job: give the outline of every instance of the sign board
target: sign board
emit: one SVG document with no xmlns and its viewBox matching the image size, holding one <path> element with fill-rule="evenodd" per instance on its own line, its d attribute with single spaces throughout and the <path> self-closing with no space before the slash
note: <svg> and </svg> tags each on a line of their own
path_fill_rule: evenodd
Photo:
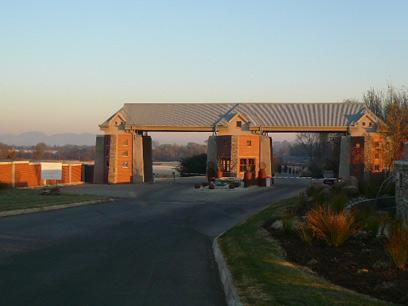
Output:
<svg viewBox="0 0 408 306">
<path fill-rule="evenodd" d="M 41 179 L 48 180 L 61 180 L 62 178 L 62 163 L 45 162 L 41 162 Z"/>
</svg>

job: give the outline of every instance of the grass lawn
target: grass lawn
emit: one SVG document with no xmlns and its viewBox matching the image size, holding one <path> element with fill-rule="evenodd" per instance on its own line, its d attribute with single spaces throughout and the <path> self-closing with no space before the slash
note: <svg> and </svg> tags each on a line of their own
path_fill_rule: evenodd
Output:
<svg viewBox="0 0 408 306">
<path fill-rule="evenodd" d="M 271 218 L 283 215 L 286 207 L 296 205 L 296 199 L 289 199 L 274 204 L 249 219 L 244 223 L 237 225 L 220 237 L 219 243 L 230 269 L 242 303 L 246 305 L 390 305 L 363 295 L 358 294 L 334 285 L 319 277 L 304 268 L 295 265 L 285 260 L 283 252 L 279 245 L 261 226 Z"/>
<path fill-rule="evenodd" d="M 10 188 L 6 189 L 0 189 L 0 211 L 4 211 L 20 209 L 32 208 L 66 204 L 82 202 L 86 201 L 103 199 L 105 198 L 91 195 L 84 195 L 66 194 L 62 193 L 61 195 L 40 195 L 40 189 L 15 189 Z"/>
</svg>

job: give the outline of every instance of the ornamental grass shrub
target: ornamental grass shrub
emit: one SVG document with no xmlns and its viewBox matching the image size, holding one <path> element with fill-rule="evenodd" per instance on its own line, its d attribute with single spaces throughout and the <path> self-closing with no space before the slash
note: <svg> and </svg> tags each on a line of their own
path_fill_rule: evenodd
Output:
<svg viewBox="0 0 408 306">
<path fill-rule="evenodd" d="M 323 207 L 319 207 L 309 211 L 305 217 L 306 224 L 316 238 L 325 241 L 330 246 L 338 247 L 342 245 L 352 236 L 358 231 L 358 227 L 352 214 L 344 210 L 337 212 L 335 212 Z"/>
<path fill-rule="evenodd" d="M 348 196 L 344 193 L 338 193 L 331 197 L 331 198 L 328 202 L 329 209 L 334 212 L 338 213 L 344 210 L 346 205 L 348 201 Z"/>
<path fill-rule="evenodd" d="M 289 233 L 293 232 L 295 221 L 295 219 L 293 215 L 289 214 L 283 217 L 281 221 L 282 221 L 282 228 L 283 232 L 288 233 Z"/>
<path fill-rule="evenodd" d="M 304 223 L 300 225 L 298 229 L 298 234 L 301 240 L 305 243 L 309 245 L 312 243 L 313 238 L 313 234 L 309 227 L 305 224 Z"/>
<path fill-rule="evenodd" d="M 397 268 L 404 270 L 408 267 L 408 227 L 402 223 L 397 221 L 395 221 L 390 224 L 388 236 L 384 246 L 387 253 L 390 258 Z"/>
</svg>

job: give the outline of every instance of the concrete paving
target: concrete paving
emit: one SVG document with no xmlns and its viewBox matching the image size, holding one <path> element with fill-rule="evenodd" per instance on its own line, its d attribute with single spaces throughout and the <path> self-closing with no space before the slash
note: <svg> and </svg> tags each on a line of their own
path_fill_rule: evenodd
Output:
<svg viewBox="0 0 408 306">
<path fill-rule="evenodd" d="M 195 190 L 192 185 L 203 178 L 177 179 L 176 184 L 169 180 L 147 185 L 119 185 L 115 186 L 87 185 L 67 188 L 68 192 L 102 194 L 119 198 L 115 202 L 42 213 L 4 218 L 0 220 L 0 305 L 225 305 L 225 300 L 211 248 L 213 238 L 268 204 L 278 200 L 298 193 L 303 187 L 302 183 L 287 186 L 281 185 L 266 189 L 253 188 L 229 190 Z"/>
</svg>

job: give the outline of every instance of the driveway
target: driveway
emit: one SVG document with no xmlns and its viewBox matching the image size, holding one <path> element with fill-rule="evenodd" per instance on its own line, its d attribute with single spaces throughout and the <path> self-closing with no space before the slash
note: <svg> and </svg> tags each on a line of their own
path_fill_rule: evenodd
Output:
<svg viewBox="0 0 408 306">
<path fill-rule="evenodd" d="M 213 238 L 268 204 L 298 193 L 303 188 L 302 184 L 281 185 L 266 189 L 254 188 L 230 190 L 194 190 L 193 183 L 203 179 L 189 178 L 143 185 L 87 185 L 67 188 L 68 192 L 101 194 L 117 197 L 116 202 L 74 208 L 30 215 L 24 215 L 0 219 L 0 305 L 225 305 L 224 296 L 211 246 Z"/>
</svg>

